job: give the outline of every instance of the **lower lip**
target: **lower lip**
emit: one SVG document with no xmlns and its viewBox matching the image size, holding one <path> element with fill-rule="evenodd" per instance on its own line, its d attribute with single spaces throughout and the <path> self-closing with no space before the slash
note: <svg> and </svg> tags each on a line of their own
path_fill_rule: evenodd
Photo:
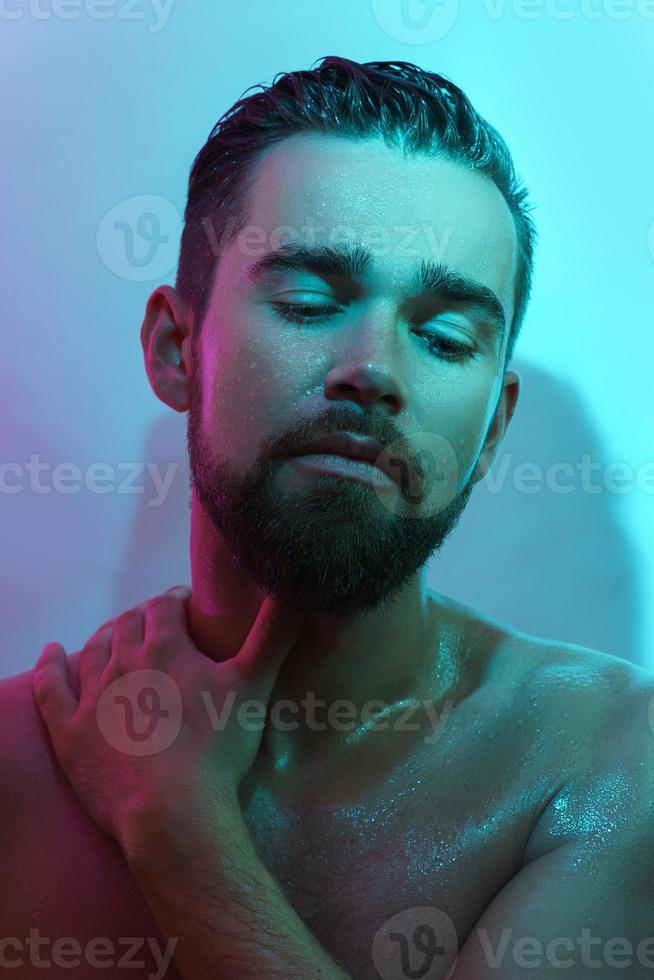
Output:
<svg viewBox="0 0 654 980">
<path fill-rule="evenodd" d="M 374 484 L 378 488 L 397 488 L 397 484 L 390 477 L 377 467 L 370 463 L 352 459 L 336 454 L 321 453 L 296 456 L 291 459 L 292 463 L 302 471 L 310 471 L 338 475 L 348 478 Z"/>
</svg>

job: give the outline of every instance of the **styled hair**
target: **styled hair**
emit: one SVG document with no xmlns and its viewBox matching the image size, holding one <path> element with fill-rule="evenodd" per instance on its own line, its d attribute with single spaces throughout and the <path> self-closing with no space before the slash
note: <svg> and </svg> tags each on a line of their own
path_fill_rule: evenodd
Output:
<svg viewBox="0 0 654 980">
<path fill-rule="evenodd" d="M 218 120 L 192 164 L 175 287 L 192 306 L 196 325 L 194 343 L 204 318 L 219 257 L 248 222 L 247 204 L 256 176 L 255 162 L 265 149 L 296 133 L 319 132 L 356 140 L 380 137 L 390 146 L 403 148 L 405 152 L 446 157 L 489 176 L 503 195 L 514 217 L 518 249 L 514 294 L 514 315 L 508 331 L 506 365 L 510 359 L 521 327 L 531 291 L 535 229 L 526 200 L 528 190 L 517 179 L 510 153 L 500 134 L 476 111 L 463 91 L 445 77 L 404 61 L 375 61 L 362 64 L 336 56 L 326 56 L 315 69 L 276 74 L 271 85 L 247 96 L 249 90 Z"/>
</svg>

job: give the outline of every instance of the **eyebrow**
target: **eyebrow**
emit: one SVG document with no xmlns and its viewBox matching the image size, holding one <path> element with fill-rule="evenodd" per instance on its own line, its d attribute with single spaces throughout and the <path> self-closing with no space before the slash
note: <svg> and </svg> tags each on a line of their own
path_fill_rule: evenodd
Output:
<svg viewBox="0 0 654 980">
<path fill-rule="evenodd" d="M 253 284 L 265 278 L 267 274 L 282 270 L 294 270 L 307 271 L 318 275 L 349 278 L 355 281 L 361 279 L 373 263 L 373 255 L 367 247 L 348 243 L 307 247 L 292 243 L 286 243 L 258 258 L 246 271 L 245 277 L 248 284 Z M 475 280 L 454 271 L 443 262 L 423 259 L 415 269 L 412 286 L 415 295 L 428 293 L 440 298 L 467 303 L 482 310 L 494 324 L 498 342 L 502 344 L 506 329 L 506 316 L 502 304 L 497 296 L 490 288 Z"/>
</svg>

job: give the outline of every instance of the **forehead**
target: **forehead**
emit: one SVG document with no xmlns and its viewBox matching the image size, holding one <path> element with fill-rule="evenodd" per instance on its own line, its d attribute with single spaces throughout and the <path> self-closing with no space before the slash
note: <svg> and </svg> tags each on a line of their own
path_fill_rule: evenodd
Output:
<svg viewBox="0 0 654 980">
<path fill-rule="evenodd" d="M 381 139 L 350 141 L 334 135 L 294 134 L 264 152 L 255 165 L 255 177 L 248 200 L 248 222 L 255 227 L 264 251 L 291 239 L 310 245 L 347 239 L 369 246 L 375 260 L 366 278 L 374 284 L 401 291 L 421 258 L 442 260 L 458 272 L 474 277 L 499 295 L 509 319 L 513 311 L 513 288 L 517 255 L 517 238 L 513 216 L 501 192 L 489 178 L 447 158 L 406 155 L 401 149 L 387 146 Z M 255 260 L 241 254 L 239 265 L 247 266 Z"/>
</svg>

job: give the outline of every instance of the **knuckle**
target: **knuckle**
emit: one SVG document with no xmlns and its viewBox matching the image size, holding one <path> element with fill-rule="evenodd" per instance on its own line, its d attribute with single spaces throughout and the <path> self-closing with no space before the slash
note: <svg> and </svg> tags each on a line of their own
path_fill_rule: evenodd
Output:
<svg viewBox="0 0 654 980">
<path fill-rule="evenodd" d="M 49 678 L 44 673 L 42 669 L 34 674 L 32 683 L 34 695 L 37 701 L 41 705 L 47 705 L 48 701 L 52 699 L 52 690 Z"/>
<path fill-rule="evenodd" d="M 143 645 L 143 651 L 146 655 L 159 653 L 164 649 L 168 649 L 173 645 L 174 635 L 173 631 L 164 627 L 159 627 L 153 635 L 148 636 Z"/>
<path fill-rule="evenodd" d="M 99 626 L 91 636 L 90 639 L 94 639 L 96 637 L 105 635 L 109 631 L 115 626 L 117 616 L 111 619 L 106 621 Z"/>
<path fill-rule="evenodd" d="M 152 609 L 159 609 L 164 610 L 170 608 L 172 600 L 171 597 L 164 593 L 153 597 L 148 602 L 148 607 Z"/>
<path fill-rule="evenodd" d="M 161 649 L 161 645 L 158 637 L 153 637 L 151 636 L 145 639 L 141 649 L 141 656 L 144 658 L 152 658 L 159 654 Z"/>
<path fill-rule="evenodd" d="M 105 663 L 106 659 L 106 654 L 110 652 L 110 648 L 102 648 L 97 644 L 87 643 L 81 652 L 78 662 L 78 671 L 83 671 L 87 672 L 91 666 L 100 663 Z"/>
<path fill-rule="evenodd" d="M 138 619 L 139 613 L 138 608 L 133 608 L 120 613 L 115 619 L 113 624 L 117 627 L 130 626 Z"/>
</svg>

